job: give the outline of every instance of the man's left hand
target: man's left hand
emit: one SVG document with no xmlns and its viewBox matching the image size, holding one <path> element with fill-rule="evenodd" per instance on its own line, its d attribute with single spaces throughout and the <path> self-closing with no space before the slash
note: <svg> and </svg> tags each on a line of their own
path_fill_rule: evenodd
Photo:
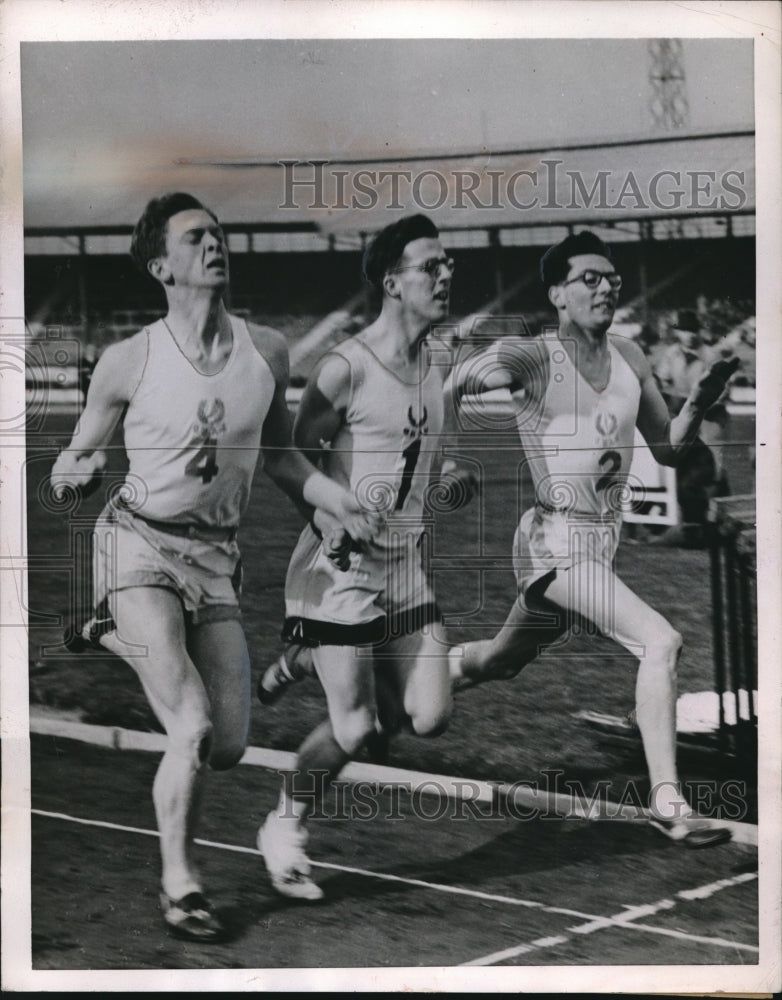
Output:
<svg viewBox="0 0 782 1000">
<path fill-rule="evenodd" d="M 452 460 L 446 459 L 443 463 L 438 481 L 434 484 L 432 498 L 437 509 L 443 511 L 455 511 L 468 503 L 478 494 L 480 487 L 479 479 L 473 468 L 459 465 Z"/>
<path fill-rule="evenodd" d="M 727 383 L 740 365 L 739 357 L 733 357 L 716 361 L 709 370 L 699 381 L 692 395 L 692 404 L 699 410 L 704 412 L 716 402 L 724 393 Z"/>
</svg>

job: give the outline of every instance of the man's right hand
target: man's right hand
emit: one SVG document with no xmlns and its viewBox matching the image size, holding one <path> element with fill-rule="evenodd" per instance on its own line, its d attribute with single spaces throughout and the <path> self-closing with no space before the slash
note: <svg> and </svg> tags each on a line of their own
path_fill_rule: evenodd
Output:
<svg viewBox="0 0 782 1000">
<path fill-rule="evenodd" d="M 362 505 L 352 493 L 345 491 L 341 499 L 339 513 L 337 519 L 342 527 L 353 540 L 364 543 L 372 541 L 385 526 L 385 515 L 380 512 L 368 510 Z"/>
<path fill-rule="evenodd" d="M 108 460 L 104 451 L 97 450 L 88 455 L 78 456 L 75 452 L 67 451 L 62 452 L 54 464 L 50 478 L 50 482 L 55 499 L 61 500 L 69 488 L 75 491 L 82 497 L 90 496 L 98 487 Z"/>
</svg>

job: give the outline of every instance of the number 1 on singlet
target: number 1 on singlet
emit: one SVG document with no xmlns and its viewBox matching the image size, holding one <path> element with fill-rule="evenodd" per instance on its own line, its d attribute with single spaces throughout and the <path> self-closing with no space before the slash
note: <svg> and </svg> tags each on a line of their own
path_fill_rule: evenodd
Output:
<svg viewBox="0 0 782 1000">
<path fill-rule="evenodd" d="M 405 460 L 401 481 L 394 510 L 398 511 L 402 509 L 412 486 L 412 481 L 416 465 L 420 454 L 421 446 L 421 437 L 414 439 L 403 451 L 402 454 Z"/>
</svg>

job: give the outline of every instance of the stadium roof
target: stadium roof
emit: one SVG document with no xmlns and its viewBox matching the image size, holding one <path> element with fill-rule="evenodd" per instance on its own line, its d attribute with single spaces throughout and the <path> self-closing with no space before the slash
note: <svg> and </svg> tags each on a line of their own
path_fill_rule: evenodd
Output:
<svg viewBox="0 0 782 1000">
<path fill-rule="evenodd" d="M 689 123 L 685 132 L 653 123 L 650 113 L 650 59 L 647 39 L 346 39 L 26 43 L 21 46 L 25 228 L 78 229 L 132 226 L 150 197 L 174 189 L 192 190 L 229 223 L 287 228 L 316 226 L 329 234 L 377 230 L 398 212 L 427 210 L 444 229 L 564 223 L 754 210 L 752 42 L 746 39 L 684 39 L 681 57 L 687 72 Z M 281 161 L 324 160 L 322 190 L 289 184 L 313 175 L 313 169 Z M 698 182 L 687 171 L 708 172 Z"/>
<path fill-rule="evenodd" d="M 634 222 L 640 219 L 677 218 L 755 212 L 754 133 L 739 132 L 493 152 L 404 157 L 397 159 L 318 160 L 186 159 L 166 168 L 165 179 L 152 170 L 135 179 L 133 190 L 120 195 L 114 181 L 92 187 L 87 219 L 81 209 L 70 214 L 58 200 L 56 191 L 38 196 L 26 214 L 26 231 L 51 232 L 95 226 L 95 231 L 123 231 L 134 221 L 148 198 L 170 189 L 191 190 L 217 211 L 223 222 L 269 231 L 314 229 L 333 234 L 368 232 L 384 226 L 396 214 L 425 211 L 445 230 Z"/>
</svg>

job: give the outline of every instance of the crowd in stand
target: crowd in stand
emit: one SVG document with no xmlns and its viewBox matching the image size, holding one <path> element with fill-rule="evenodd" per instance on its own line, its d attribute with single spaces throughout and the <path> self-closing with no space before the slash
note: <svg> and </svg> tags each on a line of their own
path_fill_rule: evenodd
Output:
<svg viewBox="0 0 782 1000">
<path fill-rule="evenodd" d="M 680 509 L 681 524 L 652 539 L 658 543 L 697 546 L 703 543 L 703 526 L 707 518 L 709 502 L 712 498 L 730 495 L 731 490 L 724 464 L 724 451 L 730 417 L 726 404 L 736 390 L 754 390 L 756 374 L 755 349 L 755 316 L 740 317 L 729 303 L 717 302 L 711 303 L 699 296 L 696 309 L 658 314 L 655 323 L 642 326 L 638 341 L 649 358 L 655 376 L 672 415 L 677 413 L 692 389 L 714 361 L 732 355 L 739 357 L 741 366 L 722 396 L 706 414 L 696 443 L 689 452 L 686 463 L 677 469 L 677 497 Z"/>
</svg>

